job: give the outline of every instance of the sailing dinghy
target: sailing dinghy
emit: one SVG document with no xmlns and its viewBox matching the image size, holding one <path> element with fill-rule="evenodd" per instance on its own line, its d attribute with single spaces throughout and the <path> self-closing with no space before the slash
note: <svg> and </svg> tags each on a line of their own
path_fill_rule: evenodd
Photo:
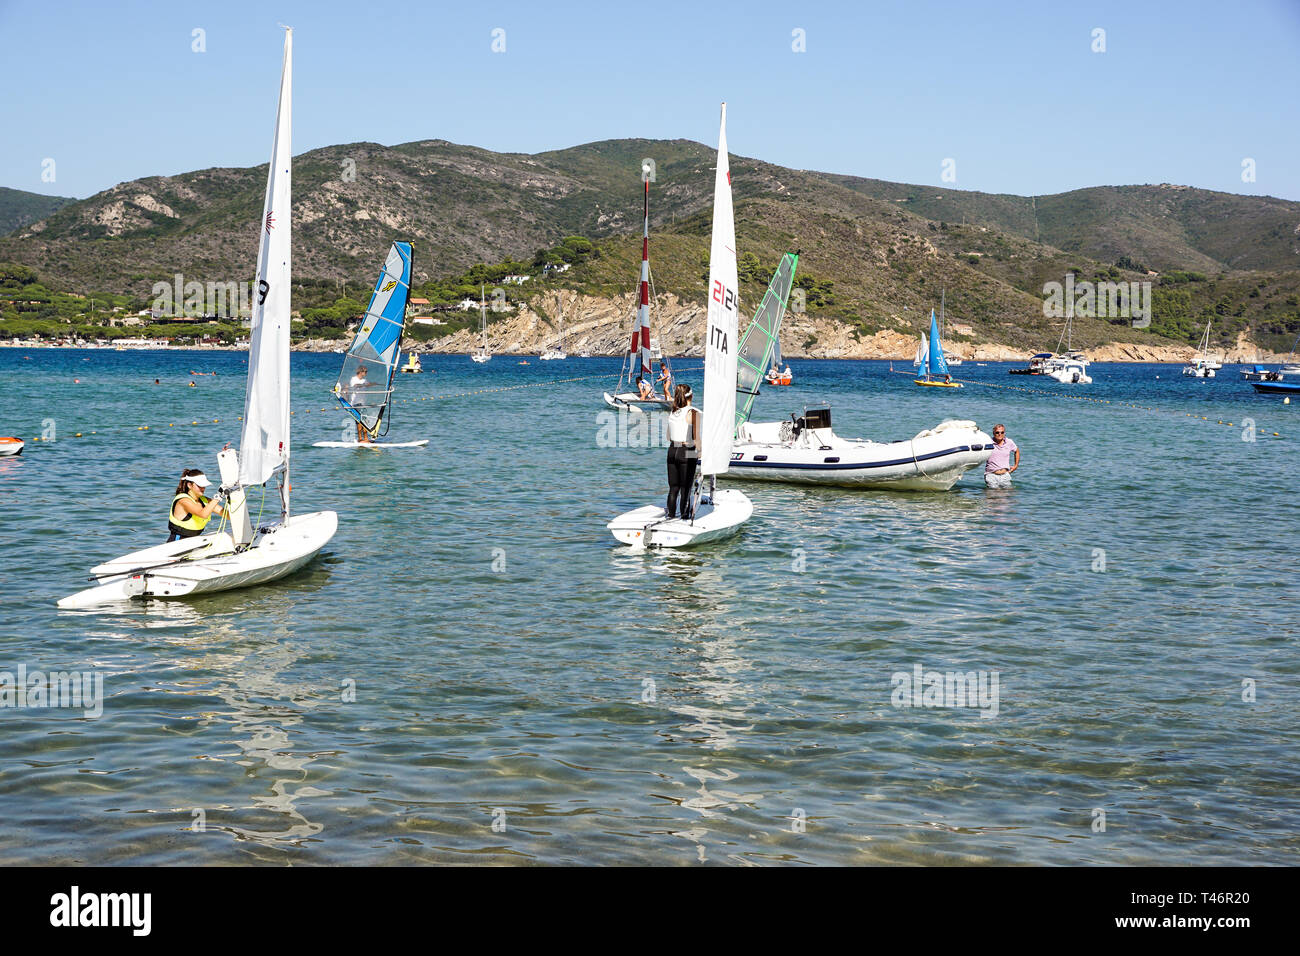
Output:
<svg viewBox="0 0 1300 956">
<path fill-rule="evenodd" d="M 833 434 L 830 406 L 805 407 L 803 414 L 778 422 L 749 422 L 749 418 L 758 392 L 758 373 L 779 343 L 779 336 L 797 263 L 797 254 L 786 254 L 741 342 L 737 383 L 736 438 L 727 478 L 850 487 L 883 487 L 895 490 L 949 490 L 968 469 L 983 465 L 993 449 L 992 439 L 971 421 L 946 421 L 907 440 L 890 442 L 845 439 Z"/>
<path fill-rule="evenodd" d="M 648 210 L 649 178 L 644 179 L 643 227 L 643 253 L 639 289 L 639 304 L 633 326 L 630 346 L 614 393 L 605 392 L 603 396 L 606 404 L 613 408 L 643 411 L 670 410 L 670 403 L 664 398 L 641 399 L 637 383 L 638 376 L 653 387 L 655 383 L 652 371 L 652 346 L 650 328 L 650 270 L 648 248 Z M 670 368 L 666 357 L 661 357 L 666 367 Z"/>
<path fill-rule="evenodd" d="M 389 423 L 386 414 L 392 398 L 394 374 L 399 366 L 401 341 L 409 296 L 412 260 L 412 247 L 410 242 L 394 242 L 381 270 L 358 332 L 346 354 L 332 395 L 367 436 L 367 440 L 322 441 L 314 443 L 314 447 L 331 448 L 407 448 L 428 445 L 428 439 L 406 442 L 378 442 L 373 439 L 387 433 Z"/>
<path fill-rule="evenodd" d="M 915 385 L 936 387 L 959 388 L 963 387 L 961 383 L 935 379 L 933 376 L 942 376 L 946 379 L 950 377 L 947 360 L 942 348 L 939 329 L 934 311 L 932 308 L 928 349 L 926 345 L 926 336 L 922 333 L 922 350 L 918 350 L 919 372 L 921 377 L 914 380 Z"/>
<path fill-rule="evenodd" d="M 668 520 L 663 506 L 646 506 L 621 515 L 606 525 L 616 539 L 635 548 L 681 548 L 729 537 L 753 514 L 751 499 L 736 489 L 717 490 L 716 479 L 727 471 L 730 460 L 736 401 L 738 334 L 738 273 L 731 186 L 725 128 L 726 104 L 722 106 L 716 174 L 708 294 L 708 319 L 706 344 L 702 436 L 695 436 L 700 453 L 698 482 L 709 481 L 707 494 L 696 490 L 693 517 Z"/>
<path fill-rule="evenodd" d="M 245 411 L 239 452 L 226 448 L 217 455 L 227 512 L 218 532 L 190 537 L 128 554 L 91 569 L 98 585 L 58 601 L 60 609 L 85 609 L 130 599 L 171 598 L 257 585 L 284 577 L 311 561 L 336 533 L 337 515 L 330 511 L 293 515 L 289 514 L 290 410 L 291 130 L 292 30 L 286 30 L 280 96 L 261 229 L 257 271 L 257 296 L 252 312 Z M 254 528 L 249 513 L 248 490 L 275 477 L 279 475 L 279 518 Z"/>
</svg>

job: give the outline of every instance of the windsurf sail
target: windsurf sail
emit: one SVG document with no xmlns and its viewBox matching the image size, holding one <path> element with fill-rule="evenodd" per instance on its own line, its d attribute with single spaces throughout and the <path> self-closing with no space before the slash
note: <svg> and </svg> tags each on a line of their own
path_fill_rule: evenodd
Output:
<svg viewBox="0 0 1300 956">
<path fill-rule="evenodd" d="M 942 349 L 940 334 L 934 310 L 931 310 L 930 338 L 926 372 L 927 375 L 942 376 L 949 374 L 947 362 Z"/>
<path fill-rule="evenodd" d="M 263 484 L 281 467 L 287 469 L 290 455 L 290 400 L 291 154 L 292 31 L 286 29 L 279 101 L 260 230 L 256 293 L 251 315 L 246 399 L 239 453 L 239 482 L 243 485 Z M 289 514 L 288 480 L 281 482 L 283 515 Z"/>
<path fill-rule="evenodd" d="M 712 476 L 725 473 L 730 463 L 735 425 L 739 309 L 738 274 L 732 193 L 725 125 L 726 103 L 722 107 L 716 168 L 708 292 L 708 308 L 704 379 L 703 445 L 699 469 L 701 476 Z"/>
<path fill-rule="evenodd" d="M 737 429 L 749 419 L 754 401 L 759 393 L 759 387 L 769 366 L 780 363 L 779 335 L 797 267 L 798 254 L 787 253 L 782 258 L 757 309 L 740 342 L 737 357 L 736 414 L 735 425 Z"/>
<path fill-rule="evenodd" d="M 345 356 L 334 394 L 343 408 L 373 436 L 377 435 L 392 393 L 392 381 L 400 360 L 400 347 L 410 289 L 412 250 L 410 242 L 394 242 L 383 266 L 357 333 Z"/>
</svg>

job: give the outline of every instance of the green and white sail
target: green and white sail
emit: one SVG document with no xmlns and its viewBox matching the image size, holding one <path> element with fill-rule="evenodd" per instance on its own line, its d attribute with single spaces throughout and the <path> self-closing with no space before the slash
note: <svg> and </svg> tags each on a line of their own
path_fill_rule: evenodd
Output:
<svg viewBox="0 0 1300 956">
<path fill-rule="evenodd" d="M 341 406 L 373 435 L 377 433 L 392 394 L 392 381 L 400 360 L 400 348 L 410 290 L 412 255 L 411 242 L 394 242 L 380 274 L 356 336 L 346 354 L 334 393 Z"/>
<path fill-rule="evenodd" d="M 779 334 L 793 285 L 798 259 L 798 253 L 787 253 L 782 258 L 761 302 L 743 336 L 738 350 L 735 425 L 736 429 L 749 420 L 753 404 L 766 371 L 773 362 L 779 362 L 780 347 Z"/>
</svg>

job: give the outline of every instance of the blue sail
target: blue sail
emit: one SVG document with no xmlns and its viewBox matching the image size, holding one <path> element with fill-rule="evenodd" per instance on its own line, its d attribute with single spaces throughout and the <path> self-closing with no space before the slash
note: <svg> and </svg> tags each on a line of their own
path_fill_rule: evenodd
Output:
<svg viewBox="0 0 1300 956">
<path fill-rule="evenodd" d="M 931 314 L 929 351 L 925 370 L 928 375 L 945 376 L 950 374 L 943 351 L 937 322 L 933 308 Z"/>
<path fill-rule="evenodd" d="M 400 347 L 410 289 L 412 250 L 410 242 L 394 242 L 379 275 L 368 306 L 356 335 L 346 354 L 334 392 L 342 407 L 373 434 L 376 430 L 391 397 L 393 377 L 400 359 Z"/>
</svg>

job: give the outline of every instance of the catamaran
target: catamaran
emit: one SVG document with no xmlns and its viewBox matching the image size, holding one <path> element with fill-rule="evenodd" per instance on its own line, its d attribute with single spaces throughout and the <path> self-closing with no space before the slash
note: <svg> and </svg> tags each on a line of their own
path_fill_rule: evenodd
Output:
<svg viewBox="0 0 1300 956">
<path fill-rule="evenodd" d="M 653 388 L 655 384 L 652 369 L 653 356 L 650 329 L 650 267 L 648 249 L 648 210 L 649 178 L 644 179 L 643 252 L 639 290 L 639 304 L 633 326 L 630 346 L 620 373 L 619 381 L 613 393 L 605 392 L 603 396 L 606 404 L 612 407 L 644 411 L 670 409 L 670 404 L 665 397 L 643 398 L 638 389 L 638 381 L 644 381 Z M 666 357 L 660 356 L 661 362 L 671 375 L 671 367 Z"/>
<path fill-rule="evenodd" d="M 485 363 L 491 360 L 492 356 L 487 344 L 487 324 L 484 291 L 485 287 L 481 285 L 480 308 L 480 341 L 479 346 L 471 355 L 471 359 L 476 363 Z"/>
<path fill-rule="evenodd" d="M 1217 370 L 1222 369 L 1222 362 L 1209 356 L 1209 342 L 1212 322 L 1210 318 L 1203 334 L 1196 358 L 1182 369 L 1182 375 L 1201 378 L 1214 378 Z"/>
<path fill-rule="evenodd" d="M 915 385 L 954 388 L 960 388 L 963 384 L 950 381 L 946 356 L 942 349 L 939 329 L 933 308 L 930 317 L 930 334 L 927 348 L 926 335 L 922 334 L 922 347 L 925 351 L 918 351 L 919 373 L 921 377 L 914 380 Z M 943 376 L 944 380 L 935 379 L 931 376 Z"/>
<path fill-rule="evenodd" d="M 1083 353 L 1072 351 L 1072 307 L 1067 313 L 1065 325 L 1057 344 L 1057 353 L 1043 360 L 1041 373 L 1062 384 L 1091 384 L 1093 380 L 1086 372 L 1090 362 Z M 1061 343 L 1065 343 L 1065 351 L 1061 352 Z"/>
<path fill-rule="evenodd" d="M 753 514 L 751 499 L 736 489 L 717 489 L 717 478 L 726 473 L 730 462 L 736 400 L 738 332 L 738 273 L 731 186 L 725 126 L 727 105 L 722 104 L 716 172 L 708 292 L 708 311 L 702 421 L 702 435 L 696 436 L 700 458 L 692 517 L 668 519 L 664 507 L 651 505 L 621 515 L 606 525 L 618 541 L 636 548 L 682 548 L 731 536 Z M 707 481 L 707 493 L 701 487 Z"/>
<path fill-rule="evenodd" d="M 840 438 L 831 429 L 831 410 L 827 404 L 805 408 L 802 415 L 792 414 L 788 421 L 750 423 L 749 419 L 758 391 L 758 373 L 776 346 L 799 256 L 787 254 L 782 260 L 740 344 L 737 381 L 736 434 L 727 478 L 852 487 L 884 487 L 896 490 L 949 490 L 968 469 L 983 465 L 993 449 L 992 439 L 971 421 L 946 421 L 905 441 L 881 443 Z"/>
<path fill-rule="evenodd" d="M 252 310 L 245 406 L 239 451 L 224 449 L 216 455 L 227 505 L 219 530 L 136 551 L 91 569 L 96 585 L 58 601 L 62 609 L 86 609 L 131 599 L 173 598 L 262 584 L 284 577 L 311 561 L 336 533 L 337 517 L 332 510 L 298 515 L 290 513 L 290 419 L 291 131 L 292 30 L 286 30 L 279 101 L 263 214 L 259 221 L 260 241 L 257 268 L 257 297 Z M 280 501 L 278 518 L 262 523 L 266 483 L 277 475 Z M 249 489 L 264 486 L 256 528 L 250 517 Z"/>
<path fill-rule="evenodd" d="M 399 241 L 393 243 L 381 270 L 356 336 L 345 354 L 340 373 L 332 392 L 341 407 L 352 419 L 346 427 L 356 426 L 358 438 L 313 443 L 316 448 L 403 448 L 427 445 L 428 439 L 406 442 L 376 442 L 376 438 L 387 434 L 390 421 L 386 415 L 392 400 L 394 374 L 399 365 L 401 341 L 405 320 L 412 266 L 412 243 Z"/>
</svg>

